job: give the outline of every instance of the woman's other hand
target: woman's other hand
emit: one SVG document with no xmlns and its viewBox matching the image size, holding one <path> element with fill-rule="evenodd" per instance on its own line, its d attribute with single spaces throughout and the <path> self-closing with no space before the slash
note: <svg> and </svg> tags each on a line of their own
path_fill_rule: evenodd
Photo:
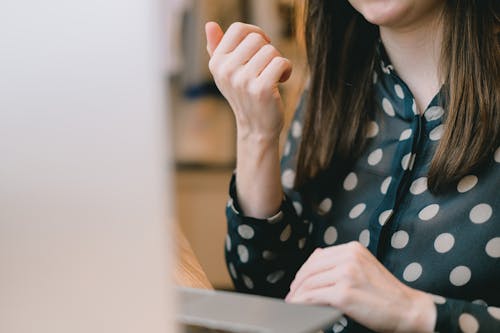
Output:
<svg viewBox="0 0 500 333">
<path fill-rule="evenodd" d="M 285 301 L 293 303 L 322 304 L 333 306 L 354 320 L 378 332 L 432 332 L 436 319 L 436 310 L 431 295 L 411 288 L 402 283 L 395 277 L 363 246 L 358 241 L 345 244 L 317 250 L 308 259 L 297 273 L 295 279 L 292 283 Z"/>
<path fill-rule="evenodd" d="M 287 80 L 290 76 L 292 67 L 290 61 L 282 57 L 278 51 L 270 44 L 270 39 L 259 27 L 242 23 L 233 23 L 224 34 L 219 25 L 214 22 L 208 22 L 205 27 L 207 40 L 207 50 L 210 56 L 209 67 L 217 86 L 229 103 L 235 115 L 238 131 L 238 139 L 243 139 L 249 137 L 267 140 L 277 140 L 283 125 L 283 108 L 278 84 Z"/>
</svg>

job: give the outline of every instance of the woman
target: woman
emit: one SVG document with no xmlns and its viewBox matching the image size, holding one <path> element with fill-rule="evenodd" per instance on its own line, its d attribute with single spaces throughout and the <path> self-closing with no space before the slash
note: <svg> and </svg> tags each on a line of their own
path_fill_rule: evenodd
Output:
<svg viewBox="0 0 500 333">
<path fill-rule="evenodd" d="M 306 5 L 306 43 L 311 82 L 298 107 L 280 165 L 278 153 L 278 137 L 283 125 L 283 113 L 278 84 L 289 77 L 292 65 L 273 48 L 268 37 L 256 26 L 234 23 L 224 34 L 216 23 L 208 22 L 206 29 L 211 70 L 217 85 L 232 107 L 237 123 L 237 169 L 230 186 L 226 256 L 230 273 L 238 290 L 285 298 L 289 302 L 332 305 L 349 317 L 334 325 L 332 331 L 423 332 L 500 332 L 500 201 L 497 188 L 500 183 L 499 2 L 494 0 L 365 0 L 335 1 L 309 0 Z"/>
</svg>

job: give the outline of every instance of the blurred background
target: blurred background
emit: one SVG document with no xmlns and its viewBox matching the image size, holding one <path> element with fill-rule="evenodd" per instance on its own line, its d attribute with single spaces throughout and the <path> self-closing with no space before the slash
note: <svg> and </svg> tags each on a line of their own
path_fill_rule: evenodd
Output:
<svg viewBox="0 0 500 333">
<path fill-rule="evenodd" d="M 226 232 L 225 207 L 228 197 L 228 184 L 235 165 L 235 139 L 236 131 L 232 111 L 217 89 L 209 71 L 204 26 L 207 21 L 217 21 L 225 31 L 234 22 L 239 21 L 260 26 L 271 38 L 273 44 L 283 55 L 292 61 L 294 68 L 291 79 L 281 86 L 286 111 L 285 118 L 285 126 L 281 139 L 282 145 L 304 81 L 304 58 L 296 32 L 296 21 L 300 14 L 294 0 L 170 0 L 170 10 L 167 18 L 170 45 L 167 46 L 167 66 L 170 85 L 170 98 L 174 139 L 175 173 L 177 216 L 181 228 L 212 285 L 217 289 L 233 289 L 225 264 L 223 246 Z"/>
</svg>

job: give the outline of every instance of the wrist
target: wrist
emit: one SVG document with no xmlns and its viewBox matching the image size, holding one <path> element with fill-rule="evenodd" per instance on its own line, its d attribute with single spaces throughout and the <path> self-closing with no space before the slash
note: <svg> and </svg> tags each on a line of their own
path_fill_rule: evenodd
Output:
<svg viewBox="0 0 500 333">
<path fill-rule="evenodd" d="M 237 140 L 237 157 L 241 158 L 246 159 L 251 156 L 254 158 L 260 159 L 262 158 L 266 159 L 265 156 L 272 156 L 279 159 L 279 133 L 246 132 L 238 131 Z"/>
<path fill-rule="evenodd" d="M 434 331 L 437 315 L 436 307 L 432 297 L 430 294 L 414 289 L 410 289 L 409 298 L 410 302 L 408 310 L 404 311 L 402 321 L 404 327 L 399 331 L 404 332 L 420 332 L 425 333 Z"/>
<path fill-rule="evenodd" d="M 264 146 L 268 146 L 279 142 L 279 139 L 281 131 L 280 129 L 269 131 L 257 131 L 249 129 L 243 129 L 237 126 L 237 144 L 250 144 L 255 145 L 255 144 Z"/>
</svg>

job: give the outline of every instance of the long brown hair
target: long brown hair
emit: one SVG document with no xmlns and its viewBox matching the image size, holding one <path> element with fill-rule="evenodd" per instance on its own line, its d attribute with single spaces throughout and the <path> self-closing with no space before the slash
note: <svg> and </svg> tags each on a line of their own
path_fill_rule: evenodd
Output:
<svg viewBox="0 0 500 333">
<path fill-rule="evenodd" d="M 378 37 L 378 27 L 368 22 L 346 1 L 308 0 L 305 5 L 305 40 L 310 79 L 303 128 L 303 135 L 299 150 L 295 187 L 301 188 L 327 169 L 331 162 L 349 165 L 360 156 L 366 145 L 367 124 L 372 116 L 368 110 L 373 110 L 373 85 L 372 80 Z M 447 0 L 443 15 L 444 25 L 440 75 L 444 81 L 443 89 L 446 114 L 444 119 L 445 129 L 430 166 L 428 174 L 429 188 L 436 193 L 483 164 L 500 144 L 500 117 L 499 113 L 500 97 L 500 35 L 498 29 L 500 25 L 499 0 Z"/>
</svg>

